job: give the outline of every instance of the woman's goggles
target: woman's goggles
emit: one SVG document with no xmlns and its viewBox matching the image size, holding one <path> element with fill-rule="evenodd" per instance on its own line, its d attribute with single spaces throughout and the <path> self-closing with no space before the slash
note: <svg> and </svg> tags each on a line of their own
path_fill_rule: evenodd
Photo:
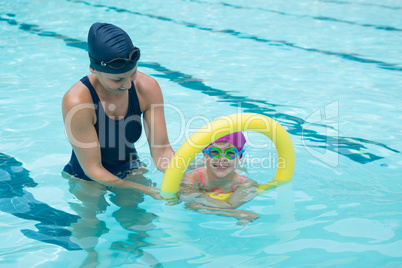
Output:
<svg viewBox="0 0 402 268">
<path fill-rule="evenodd" d="M 227 149 L 223 152 L 223 153 L 226 158 L 231 160 L 236 158 L 239 155 L 245 152 L 243 151 L 245 150 L 238 151 L 237 148 L 233 148 L 235 147 Z M 219 148 L 212 146 L 207 149 L 203 149 L 203 152 L 208 154 L 211 158 L 218 158 L 222 155 L 222 151 Z"/>
<path fill-rule="evenodd" d="M 135 46 L 134 50 L 129 53 L 128 58 L 117 57 L 107 61 L 101 61 L 94 59 L 89 53 L 89 56 L 91 60 L 94 64 L 96 64 L 100 65 L 104 67 L 108 67 L 112 69 L 121 69 L 125 67 L 128 63 L 135 63 L 139 60 L 140 56 L 140 49 L 136 47 Z"/>
</svg>

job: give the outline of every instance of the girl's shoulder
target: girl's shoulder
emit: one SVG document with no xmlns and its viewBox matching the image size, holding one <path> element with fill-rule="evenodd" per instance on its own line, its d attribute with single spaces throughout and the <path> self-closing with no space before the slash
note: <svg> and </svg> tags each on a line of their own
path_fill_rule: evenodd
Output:
<svg viewBox="0 0 402 268">
<path fill-rule="evenodd" d="M 182 182 L 185 183 L 199 183 L 201 180 L 200 175 L 200 171 L 203 169 L 196 169 L 188 172 L 184 175 Z"/>
<path fill-rule="evenodd" d="M 251 187 L 258 187 L 259 184 L 255 181 L 245 176 L 242 176 L 238 175 L 241 177 L 239 183 L 244 186 Z"/>
</svg>

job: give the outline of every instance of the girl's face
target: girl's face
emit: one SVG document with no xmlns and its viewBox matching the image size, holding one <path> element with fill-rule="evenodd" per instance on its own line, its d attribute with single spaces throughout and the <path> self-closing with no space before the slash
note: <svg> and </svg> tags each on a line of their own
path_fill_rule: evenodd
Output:
<svg viewBox="0 0 402 268">
<path fill-rule="evenodd" d="M 206 161 L 206 166 L 209 172 L 217 178 L 224 179 L 230 179 L 234 172 L 238 164 L 239 155 L 237 155 L 232 159 L 230 159 L 234 152 L 230 149 L 227 153 L 228 159 L 225 155 L 225 151 L 231 148 L 237 148 L 230 143 L 226 142 L 213 143 L 213 144 L 207 148 L 208 151 L 211 147 L 215 147 L 220 150 L 221 154 L 215 158 L 211 157 L 209 154 L 204 152 L 204 156 Z M 219 155 L 219 151 L 214 149 L 209 151 L 212 156 L 216 156 Z"/>
<path fill-rule="evenodd" d="M 137 65 L 136 67 L 129 71 L 125 73 L 119 74 L 112 74 L 95 71 L 93 71 L 98 77 L 99 81 L 102 85 L 106 91 L 118 94 L 122 94 L 126 91 L 131 88 L 131 82 L 136 80 L 137 76 Z"/>
</svg>

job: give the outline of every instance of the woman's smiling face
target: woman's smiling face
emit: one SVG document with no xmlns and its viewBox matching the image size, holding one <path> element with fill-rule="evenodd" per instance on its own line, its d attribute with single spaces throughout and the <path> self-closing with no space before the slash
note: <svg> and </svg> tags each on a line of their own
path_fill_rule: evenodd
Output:
<svg viewBox="0 0 402 268">
<path fill-rule="evenodd" d="M 120 94 L 124 93 L 127 90 L 131 88 L 131 82 L 136 80 L 137 76 L 137 65 L 136 67 L 129 71 L 125 73 L 119 74 L 112 74 L 100 72 L 92 69 L 91 71 L 96 74 L 97 74 L 99 81 L 107 92 L 115 93 Z"/>
</svg>

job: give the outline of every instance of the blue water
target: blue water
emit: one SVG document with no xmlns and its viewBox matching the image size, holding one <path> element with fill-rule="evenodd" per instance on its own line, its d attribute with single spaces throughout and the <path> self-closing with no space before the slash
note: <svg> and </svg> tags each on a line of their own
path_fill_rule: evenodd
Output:
<svg viewBox="0 0 402 268">
<path fill-rule="evenodd" d="M 402 267 L 402 167 L 401 94 L 402 50 L 402 3 L 398 1 L 224 1 L 78 1 L 2 0 L 0 12 L 0 154 L 0 203 L 1 227 L 0 264 L 9 267 L 128 267 Z M 236 220 L 212 215 L 203 215 L 184 209 L 182 204 L 171 207 L 147 197 L 137 208 L 122 209 L 113 204 L 111 194 L 104 195 L 108 206 L 101 210 L 92 224 L 96 233 L 74 228 L 77 218 L 74 210 L 78 201 L 69 191 L 68 182 L 59 174 L 72 153 L 64 130 L 61 113 L 61 99 L 67 89 L 89 72 L 86 39 L 88 28 L 96 21 L 113 23 L 125 29 L 142 52 L 140 70 L 156 78 L 163 90 L 168 134 L 173 147 L 176 151 L 187 137 L 208 121 L 236 112 L 254 112 L 275 118 L 288 130 L 295 146 L 297 162 L 292 182 L 257 197 L 240 208 L 258 213 L 262 217 L 247 226 L 236 225 Z M 275 173 L 275 149 L 265 136 L 248 132 L 247 152 L 243 166 L 249 177 L 263 184 Z M 143 135 L 137 145 L 141 159 L 148 164 L 150 170 L 145 176 L 160 185 L 163 174 L 155 170 Z M 92 250 L 85 249 L 85 244 L 95 245 Z"/>
</svg>

